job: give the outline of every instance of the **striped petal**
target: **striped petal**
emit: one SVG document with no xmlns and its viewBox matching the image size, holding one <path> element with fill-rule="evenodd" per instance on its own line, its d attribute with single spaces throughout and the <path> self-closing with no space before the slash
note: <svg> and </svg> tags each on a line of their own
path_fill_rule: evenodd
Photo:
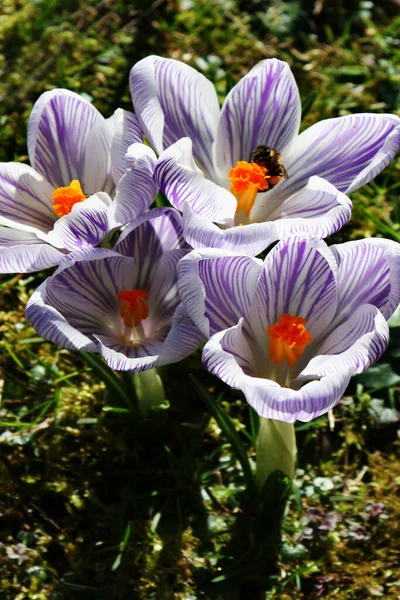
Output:
<svg viewBox="0 0 400 600">
<path fill-rule="evenodd" d="M 233 325 L 237 323 L 241 317 L 246 317 L 256 289 L 257 281 L 262 270 L 262 262 L 256 258 L 242 256 L 222 250 L 203 249 L 192 252 L 180 261 L 178 268 L 179 278 L 178 282 L 180 295 L 183 303 L 190 317 L 206 337 Z"/>
<path fill-rule="evenodd" d="M 176 250 L 189 250 L 183 238 L 181 216 L 172 208 L 158 208 L 150 211 L 126 227 L 113 249 L 124 256 L 133 257 L 136 268 L 139 274 L 136 286 L 141 289 L 150 289 L 159 262 L 165 253 Z"/>
<path fill-rule="evenodd" d="M 303 381 L 309 379 L 313 379 L 341 372 L 350 371 L 354 374 L 361 373 L 380 358 L 387 347 L 389 338 L 389 330 L 386 320 L 377 308 L 371 305 L 364 305 L 356 309 L 349 319 L 333 330 L 325 339 L 317 351 L 318 355 L 310 361 L 306 368 L 302 372 L 296 381 Z"/>
<path fill-rule="evenodd" d="M 109 151 L 111 135 L 103 117 L 90 103 L 76 93 L 63 89 L 54 89 L 41 95 L 34 106 L 28 122 L 28 150 L 31 164 L 55 187 L 69 186 L 70 181 L 76 179 L 80 181 L 84 193 L 89 194 L 99 191 L 107 191 L 106 187 L 96 187 L 102 183 L 109 181 L 109 166 L 104 154 Z M 90 166 L 104 166 L 107 162 L 107 169 L 94 174 Z M 88 148 L 88 137 L 94 127 L 96 131 L 90 135 L 91 148 Z"/>
<path fill-rule="evenodd" d="M 124 330 L 120 314 L 120 305 L 117 295 L 121 290 L 134 289 L 137 276 L 133 260 L 106 249 L 91 248 L 85 251 L 76 252 L 67 256 L 58 269 L 48 282 L 46 293 L 46 303 L 56 309 L 68 322 L 70 326 L 75 328 L 83 334 L 91 338 L 93 334 L 120 336 Z"/>
<path fill-rule="evenodd" d="M 130 76 L 130 86 L 134 108 L 143 131 L 158 154 L 181 138 L 187 136 L 193 140 L 195 158 L 207 174 L 212 177 L 214 173 L 211 152 L 220 112 L 217 96 L 213 84 L 194 69 L 181 62 L 156 56 L 150 56 L 140 61 L 132 68 Z"/>
<path fill-rule="evenodd" d="M 4 227 L 0 227 L 0 273 L 25 273 L 39 271 L 49 268 L 58 264 L 65 255 L 51 246 L 44 243 L 33 233 L 16 230 Z"/>
<path fill-rule="evenodd" d="M 157 366 L 159 359 L 159 353 L 163 344 L 161 340 L 148 340 L 141 344 L 125 344 L 119 343 L 112 337 L 96 335 L 95 337 L 98 343 L 100 353 L 106 361 L 109 367 L 115 370 L 138 372 L 148 370 Z"/>
<path fill-rule="evenodd" d="M 311 177 L 306 186 L 281 203 L 267 218 L 273 220 L 281 238 L 294 233 L 309 233 L 318 237 L 323 238 L 337 231 L 348 222 L 351 216 L 352 204 L 349 198 L 325 180 L 318 177 Z"/>
<path fill-rule="evenodd" d="M 337 267 L 332 253 L 322 240 L 303 235 L 299 235 L 286 238 L 273 248 L 265 260 L 263 272 L 259 280 L 253 306 L 250 312 L 250 320 L 253 331 L 261 346 L 265 345 L 265 333 L 268 327 L 279 320 L 280 316 L 287 313 L 294 316 L 303 317 L 306 321 L 306 327 L 314 340 L 320 336 L 333 319 L 336 311 L 337 298 L 336 285 Z"/>
<path fill-rule="evenodd" d="M 365 304 L 372 304 L 382 310 L 388 302 L 391 287 L 390 278 L 390 267 L 385 257 L 384 250 L 369 240 L 361 240 L 332 246 L 330 246 L 338 265 L 338 304 L 337 313 L 331 325 L 333 327 L 350 318 L 359 307 Z M 394 249 L 398 246 L 392 242 Z"/>
<path fill-rule="evenodd" d="M 66 348 L 96 352 L 96 347 L 89 337 L 83 334 L 76 328 L 70 325 L 63 315 L 56 309 L 47 303 L 47 288 L 50 278 L 48 278 L 44 283 L 40 285 L 30 298 L 27 304 L 26 311 L 26 316 L 39 335 L 54 342 Z"/>
<path fill-rule="evenodd" d="M 114 132 L 112 137 L 111 150 L 111 160 L 112 174 L 116 185 L 126 172 L 125 163 L 125 156 L 128 149 L 133 143 L 143 143 L 143 135 L 136 115 L 128 111 L 121 109 L 117 109 L 111 118 L 114 123 Z"/>
<path fill-rule="evenodd" d="M 149 289 L 149 296 L 148 298 L 150 310 L 149 318 L 151 322 L 151 327 L 155 330 L 159 329 L 170 323 L 177 307 L 180 303 L 180 299 L 177 286 L 178 275 L 177 266 L 180 260 L 187 254 L 187 250 L 183 249 L 174 249 L 166 252 L 162 254 L 156 266 Z"/>
<path fill-rule="evenodd" d="M 221 176 L 226 175 L 236 162 L 242 160 L 249 161 L 252 152 L 259 145 L 266 145 L 283 153 L 287 149 L 298 132 L 301 114 L 300 99 L 296 83 L 287 63 L 274 59 L 260 61 L 229 93 L 223 105 L 215 142 L 214 155 L 215 163 Z"/>
<path fill-rule="evenodd" d="M 193 212 L 188 204 L 185 204 L 183 211 L 184 235 L 187 242 L 194 248 L 218 248 L 243 254 L 250 256 L 256 256 L 264 250 L 274 241 L 280 238 L 274 223 L 270 222 L 264 223 L 255 223 L 247 225 L 222 229 L 206 218 Z"/>
<path fill-rule="evenodd" d="M 130 162 L 130 167 L 121 178 L 117 186 L 116 195 L 110 207 L 109 214 L 109 221 L 111 229 L 128 223 L 144 214 L 153 202 L 158 192 L 158 187 L 154 178 L 154 172 L 156 161 L 154 153 L 149 149 L 154 156 L 146 153 Z M 146 148 L 143 144 L 136 144 L 133 146 L 140 146 Z"/>
<path fill-rule="evenodd" d="M 194 352 L 204 339 L 203 335 L 190 318 L 182 304 L 180 304 L 177 309 L 172 320 L 172 325 L 167 337 L 160 351 L 158 364 L 160 365 L 173 363 L 182 360 Z"/>
<path fill-rule="evenodd" d="M 52 207 L 52 200 L 51 196 L 54 188 L 38 173 L 30 166 L 20 163 L 0 163 L 0 224 L 26 231 L 35 231 L 47 232 L 52 229 L 57 218 Z"/>
<path fill-rule="evenodd" d="M 192 155 L 192 142 L 188 137 L 180 140 L 163 152 L 159 158 L 155 172 L 155 176 L 159 186 L 173 206 L 182 212 L 185 201 L 194 212 L 214 222 L 228 225 L 232 224 L 237 205 L 235 197 L 226 189 L 205 178 L 194 163 Z"/>
<path fill-rule="evenodd" d="M 317 175 L 326 179 L 341 191 L 346 193 L 356 189 L 373 178 L 388 164 L 400 145 L 400 118 L 393 115 L 379 114 L 356 114 L 322 121 L 300 134 L 295 141 L 288 155 L 282 158 L 288 174 L 288 179 L 279 187 L 288 195 L 300 189 L 312 175 Z"/>
<path fill-rule="evenodd" d="M 75 204 L 70 213 L 60 218 L 55 224 L 53 229 L 48 235 L 44 236 L 45 241 L 59 248 L 64 248 L 72 251 L 87 247 L 95 246 L 101 242 L 108 232 L 108 212 L 111 202 L 111 198 L 105 193 L 100 192 L 83 201 Z"/>
<path fill-rule="evenodd" d="M 318 381 L 309 382 L 299 390 L 283 388 L 274 381 L 247 374 L 235 356 L 232 352 L 235 348 L 235 354 L 240 353 L 246 357 L 246 347 L 240 344 L 238 339 L 232 336 L 232 330 L 223 331 L 214 335 L 207 343 L 203 352 L 203 363 L 207 370 L 216 375 L 230 386 L 243 391 L 247 401 L 259 415 L 265 418 L 271 418 L 287 422 L 302 421 L 309 421 L 326 412 L 336 405 L 345 391 L 351 377 L 351 372 L 344 371 L 327 376 Z"/>
</svg>

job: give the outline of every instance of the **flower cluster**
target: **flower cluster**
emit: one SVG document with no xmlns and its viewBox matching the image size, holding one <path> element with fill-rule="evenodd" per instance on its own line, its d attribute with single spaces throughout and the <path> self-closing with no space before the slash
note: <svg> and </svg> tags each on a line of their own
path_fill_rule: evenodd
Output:
<svg viewBox="0 0 400 600">
<path fill-rule="evenodd" d="M 364 370 L 381 356 L 388 342 L 387 320 L 400 302 L 400 245 L 383 239 L 362 240 L 328 247 L 323 238 L 339 230 L 351 217 L 351 202 L 347 195 L 373 179 L 389 163 L 400 145 L 400 118 L 386 114 L 358 114 L 325 120 L 300 133 L 301 103 L 295 80 L 287 64 L 275 59 L 261 61 L 231 90 L 220 109 L 215 89 L 205 77 L 187 65 L 174 60 L 151 56 L 135 64 L 129 76 L 134 113 L 119 109 L 107 120 L 85 99 L 67 90 L 55 89 L 40 96 L 28 121 L 28 152 L 31 166 L 20 163 L 0 163 L 0 273 L 27 272 L 58 267 L 30 297 L 26 315 L 39 334 L 65 347 L 99 353 L 114 370 L 142 371 L 185 358 L 205 340 L 203 361 L 206 368 L 234 388 L 240 389 L 259 415 L 290 423 L 297 419 L 308 421 L 337 404 L 352 376 Z M 160 197 L 171 206 L 152 208 Z M 263 260 L 256 257 L 276 243 Z"/>
</svg>

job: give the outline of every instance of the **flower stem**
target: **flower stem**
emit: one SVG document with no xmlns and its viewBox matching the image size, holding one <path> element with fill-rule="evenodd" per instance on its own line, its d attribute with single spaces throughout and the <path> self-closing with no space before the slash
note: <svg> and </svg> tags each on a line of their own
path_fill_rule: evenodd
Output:
<svg viewBox="0 0 400 600">
<path fill-rule="evenodd" d="M 149 411 L 152 407 L 161 405 L 165 400 L 165 391 L 162 381 L 155 368 L 152 369 L 133 373 L 133 380 L 136 392 L 138 407 L 140 413 L 143 417 L 147 416 Z"/>
<path fill-rule="evenodd" d="M 288 423 L 272 419 L 260 418 L 260 423 L 257 437 L 256 448 L 256 483 L 259 491 L 261 491 L 270 474 L 276 470 L 280 470 L 291 479 L 293 478 L 297 451 L 294 427 L 293 423 Z"/>
</svg>

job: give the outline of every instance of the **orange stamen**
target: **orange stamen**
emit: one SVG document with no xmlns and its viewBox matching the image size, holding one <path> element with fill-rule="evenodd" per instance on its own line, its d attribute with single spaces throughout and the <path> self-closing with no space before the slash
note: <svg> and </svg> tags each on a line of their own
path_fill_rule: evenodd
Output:
<svg viewBox="0 0 400 600">
<path fill-rule="evenodd" d="M 52 194 L 54 212 L 57 216 L 61 217 L 70 213 L 73 207 L 77 202 L 81 202 L 87 198 L 83 193 L 79 180 L 72 180 L 69 186 L 56 188 Z"/>
<path fill-rule="evenodd" d="M 269 188 L 268 177 L 268 169 L 254 162 L 238 161 L 236 166 L 230 170 L 228 175 L 231 180 L 231 191 L 235 196 L 238 202 L 236 213 L 243 212 L 248 216 L 254 203 L 256 196 L 259 191 L 265 191 Z"/>
<path fill-rule="evenodd" d="M 271 325 L 267 331 L 270 342 L 269 359 L 276 364 L 280 364 L 286 360 L 291 367 L 298 362 L 304 352 L 306 346 L 312 342 L 312 336 L 305 327 L 306 320 L 301 317 L 284 314 L 279 317 L 278 321 Z"/>
<path fill-rule="evenodd" d="M 117 294 L 117 297 L 120 301 L 120 314 L 126 327 L 131 328 L 136 327 L 140 324 L 142 320 L 147 318 L 149 314 L 149 307 L 147 299 L 148 293 L 142 290 L 136 289 L 131 290 L 123 290 Z"/>
</svg>

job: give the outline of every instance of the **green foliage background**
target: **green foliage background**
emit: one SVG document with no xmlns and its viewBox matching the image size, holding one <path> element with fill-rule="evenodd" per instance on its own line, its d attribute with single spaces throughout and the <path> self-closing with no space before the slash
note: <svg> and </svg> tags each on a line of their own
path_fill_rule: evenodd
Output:
<svg viewBox="0 0 400 600">
<path fill-rule="evenodd" d="M 399 598 L 400 588 L 399 552 L 400 474 L 397 434 L 400 378 L 398 374 L 399 328 L 394 324 L 390 350 L 379 365 L 353 383 L 344 401 L 335 410 L 335 425 L 326 416 L 311 424 L 298 426 L 299 470 L 283 527 L 283 544 L 277 571 L 269 574 L 261 595 L 253 596 L 254 573 L 243 570 L 242 585 L 233 585 L 233 574 L 246 564 L 245 557 L 226 570 L 226 550 L 241 506 L 244 478 L 231 446 L 185 375 L 191 371 L 230 415 L 242 445 L 254 460 L 255 421 L 240 396 L 201 371 L 199 355 L 161 371 L 169 403 L 140 425 L 126 412 L 125 395 L 133 392 L 131 379 L 116 380 L 97 364 L 39 339 L 23 317 L 25 301 L 46 274 L 29 276 L 3 277 L 0 282 L 0 469 L 2 501 L 0 507 L 0 598 L 7 600 L 112 600 L 168 600 L 280 598 Z M 128 81 L 130 67 L 151 52 L 182 60 L 200 70 L 213 81 L 222 100 L 234 83 L 262 58 L 277 57 L 290 62 L 303 99 L 303 128 L 321 119 L 357 112 L 400 112 L 400 18 L 396 1 L 316 0 L 286 1 L 193 0 L 144 2 L 113 0 L 3 0 L 0 6 L 0 161 L 26 161 L 26 120 L 39 94 L 54 87 L 65 87 L 88 96 L 106 117 L 120 106 L 131 109 Z M 376 234 L 399 240 L 399 161 L 395 162 L 374 182 L 352 195 L 354 213 L 350 224 L 335 236 L 335 242 Z M 331 530 L 321 527 L 334 514 L 338 524 Z M 383 504 L 383 512 L 371 517 L 368 507 Z"/>
</svg>

